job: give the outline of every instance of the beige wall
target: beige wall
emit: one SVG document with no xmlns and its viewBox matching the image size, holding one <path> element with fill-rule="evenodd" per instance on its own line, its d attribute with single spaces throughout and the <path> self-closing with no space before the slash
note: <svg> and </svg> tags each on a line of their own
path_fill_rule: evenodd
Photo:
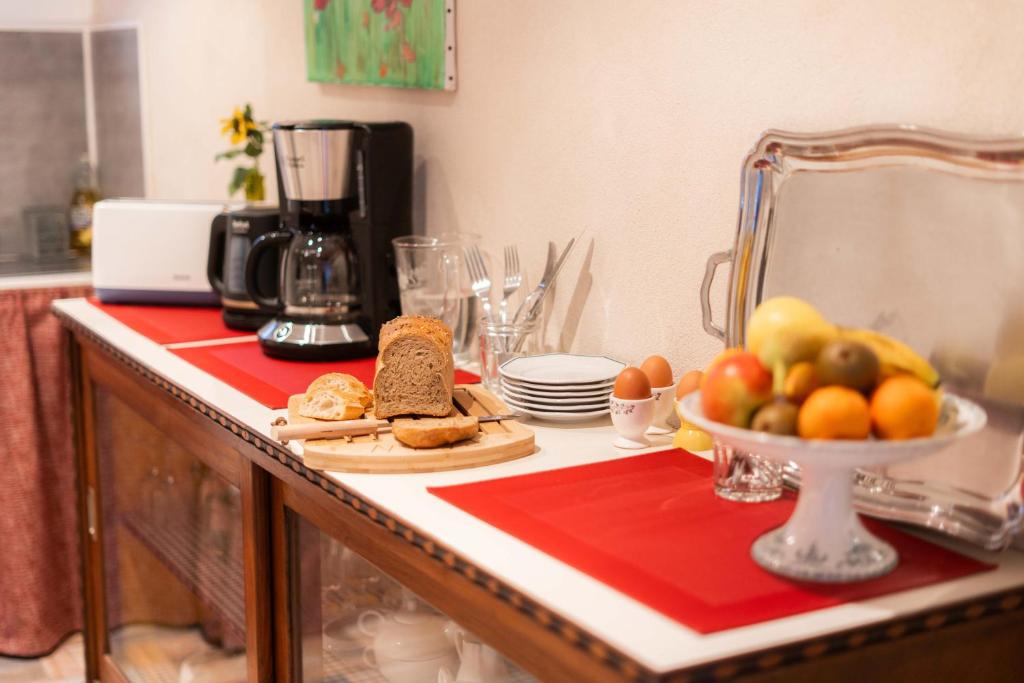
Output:
<svg viewBox="0 0 1024 683">
<path fill-rule="evenodd" d="M 409 120 L 416 132 L 420 218 L 429 230 L 480 231 L 491 248 L 516 240 L 537 276 L 548 238 L 563 243 L 583 228 L 593 240 L 592 255 L 581 249 L 569 264 L 558 291 L 547 337 L 556 341 L 564 326 L 573 350 L 605 353 L 635 361 L 660 352 L 681 368 L 705 363 L 718 347 L 701 329 L 697 290 L 708 252 L 730 246 L 736 221 L 740 161 L 763 129 L 821 130 L 875 122 L 909 122 L 973 133 L 1008 134 L 1024 131 L 1024 4 L 1009 1 L 939 2 L 932 0 L 794 0 L 730 2 L 710 0 L 461 0 L 458 4 L 458 92 L 442 93 L 310 84 L 305 81 L 301 2 L 285 0 L 95 0 L 96 22 L 140 21 L 143 32 L 144 102 L 151 193 L 164 198 L 222 196 L 231 171 L 229 165 L 213 165 L 211 156 L 222 147 L 216 120 L 245 99 L 266 119 L 313 117 Z M 581 297 L 592 279 L 578 323 L 564 325 L 570 300 Z"/>
</svg>

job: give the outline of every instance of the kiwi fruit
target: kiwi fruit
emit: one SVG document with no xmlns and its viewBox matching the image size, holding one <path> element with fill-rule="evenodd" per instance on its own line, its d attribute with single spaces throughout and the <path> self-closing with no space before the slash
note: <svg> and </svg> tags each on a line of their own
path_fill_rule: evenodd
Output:
<svg viewBox="0 0 1024 683">
<path fill-rule="evenodd" d="M 799 408 L 794 404 L 783 401 L 778 401 L 767 404 L 759 409 L 754 415 L 751 425 L 751 430 L 780 435 L 797 435 L 797 419 Z"/>
<path fill-rule="evenodd" d="M 837 339 L 826 344 L 818 354 L 815 365 L 815 372 L 821 386 L 836 385 L 844 386 L 868 394 L 878 382 L 880 364 L 877 356 L 871 348 L 857 340 Z"/>
</svg>

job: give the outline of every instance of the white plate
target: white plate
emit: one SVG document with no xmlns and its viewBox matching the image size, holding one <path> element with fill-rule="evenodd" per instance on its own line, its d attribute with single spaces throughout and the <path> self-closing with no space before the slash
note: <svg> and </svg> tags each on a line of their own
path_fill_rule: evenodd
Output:
<svg viewBox="0 0 1024 683">
<path fill-rule="evenodd" d="M 580 422 L 595 419 L 609 414 L 611 409 L 607 408 L 601 410 L 581 413 L 575 412 L 550 412 L 515 406 L 509 403 L 514 412 L 526 415 L 541 420 L 556 422 Z"/>
<path fill-rule="evenodd" d="M 499 368 L 500 374 L 504 377 L 526 383 L 551 386 L 607 384 L 614 381 L 615 377 L 627 366 L 623 363 L 603 356 L 588 356 L 560 353 L 516 358 L 505 362 Z"/>
<path fill-rule="evenodd" d="M 546 406 L 521 402 L 506 396 L 504 400 L 510 406 L 514 409 L 528 411 L 539 414 L 569 414 L 586 416 L 593 414 L 601 414 L 609 412 L 610 406 L 603 404 L 599 406 L 591 407 L 559 406 Z"/>
<path fill-rule="evenodd" d="M 548 393 L 561 394 L 568 391 L 596 394 L 604 392 L 610 393 L 614 386 L 614 380 L 602 383 L 576 384 L 553 385 L 549 384 L 538 384 L 511 379 L 502 376 L 501 381 L 509 385 L 541 394 Z"/>
<path fill-rule="evenodd" d="M 504 393 L 505 399 L 516 403 L 521 406 L 546 410 L 556 410 L 575 411 L 604 409 L 610 407 L 610 401 L 606 399 L 602 401 L 586 400 L 570 400 L 523 398 L 506 391 Z"/>
<path fill-rule="evenodd" d="M 554 406 L 548 406 L 520 400 L 506 396 L 504 401 L 512 406 L 540 412 L 554 412 L 577 413 L 593 412 L 600 410 L 606 410 L 610 408 L 610 404 L 596 404 L 592 406 L 566 406 L 562 405 Z"/>
<path fill-rule="evenodd" d="M 534 390 L 503 381 L 501 385 L 503 391 L 525 399 L 535 399 L 541 401 L 561 401 L 590 402 L 603 401 L 607 402 L 614 387 L 603 388 L 598 391 L 589 392 L 575 391 L 555 391 L 547 392 Z"/>
</svg>

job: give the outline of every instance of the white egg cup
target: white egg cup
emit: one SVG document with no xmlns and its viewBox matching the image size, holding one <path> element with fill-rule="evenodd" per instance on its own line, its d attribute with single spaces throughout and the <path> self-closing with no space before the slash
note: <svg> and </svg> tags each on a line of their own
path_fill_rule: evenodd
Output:
<svg viewBox="0 0 1024 683">
<path fill-rule="evenodd" d="M 630 400 L 618 398 L 612 395 L 610 399 L 610 411 L 613 424 L 619 435 L 613 442 L 614 446 L 626 449 L 637 449 L 647 447 L 651 445 L 645 434 L 654 417 L 656 404 L 654 396 L 643 399 Z"/>
<path fill-rule="evenodd" d="M 897 566 L 898 554 L 890 544 L 876 537 L 863 526 L 853 507 L 853 479 L 856 468 L 872 468 L 930 455 L 982 429 L 986 423 L 986 414 L 980 406 L 951 394 L 944 395 L 939 424 L 933 436 L 899 441 L 872 440 L 807 440 L 792 436 L 781 436 L 739 428 L 710 420 L 703 415 L 700 393 L 695 392 L 683 399 L 680 405 L 684 418 L 713 435 L 723 444 L 784 464 L 790 460 L 800 466 L 800 491 L 794 511 L 785 524 L 760 536 L 751 547 L 752 559 L 764 569 L 794 579 L 827 583 L 860 581 L 887 574 Z"/>
<path fill-rule="evenodd" d="M 667 420 L 673 413 L 675 405 L 674 398 L 675 388 L 674 384 L 666 387 L 652 388 L 652 394 L 655 404 L 654 414 L 651 425 L 646 429 L 646 434 L 651 435 L 663 435 L 672 433 L 676 431 L 669 426 Z"/>
</svg>

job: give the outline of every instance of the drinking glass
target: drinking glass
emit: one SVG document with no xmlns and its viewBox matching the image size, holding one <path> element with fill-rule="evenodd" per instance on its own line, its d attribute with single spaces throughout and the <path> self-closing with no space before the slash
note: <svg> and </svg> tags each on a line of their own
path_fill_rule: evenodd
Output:
<svg viewBox="0 0 1024 683">
<path fill-rule="evenodd" d="M 716 495 L 729 500 L 741 502 L 764 502 L 774 500 L 781 496 L 783 483 L 782 464 L 761 457 L 755 454 L 733 448 L 714 439 L 714 488 Z"/>
<path fill-rule="evenodd" d="M 536 333 L 539 328 L 539 321 L 512 323 L 500 323 L 480 321 L 480 360 L 481 380 L 486 388 L 497 395 L 502 395 L 499 368 L 501 364 L 513 358 L 535 354 L 539 347 L 539 340 Z"/>
<path fill-rule="evenodd" d="M 436 236 L 422 236 L 414 235 L 395 238 L 392 242 L 394 248 L 402 311 L 403 315 L 424 315 L 441 319 L 453 331 L 453 352 L 456 362 L 463 365 L 473 359 L 474 336 L 477 328 L 477 307 L 463 253 L 464 248 L 479 242 L 479 235 L 450 233 Z"/>
</svg>

